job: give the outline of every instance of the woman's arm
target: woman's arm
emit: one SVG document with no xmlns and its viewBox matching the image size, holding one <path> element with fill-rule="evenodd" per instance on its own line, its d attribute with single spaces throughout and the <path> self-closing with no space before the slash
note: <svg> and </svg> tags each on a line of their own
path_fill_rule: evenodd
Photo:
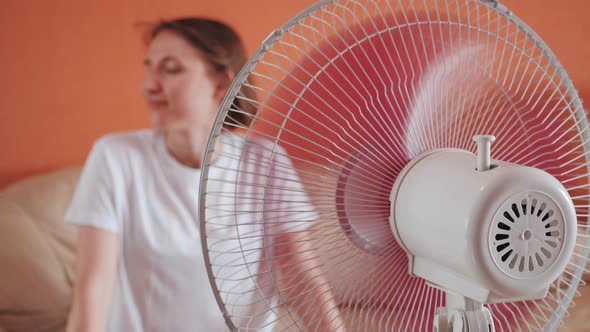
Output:
<svg viewBox="0 0 590 332">
<path fill-rule="evenodd" d="M 105 332 L 116 273 L 119 256 L 119 247 L 118 236 L 114 233 L 89 226 L 78 226 L 78 245 L 76 261 L 76 277 L 74 286 L 72 307 L 68 319 L 67 332 Z"/>
<path fill-rule="evenodd" d="M 294 313 L 298 320 L 297 325 L 307 331 L 324 331 L 329 332 L 336 331 L 345 332 L 344 322 L 330 286 L 314 255 L 308 231 L 295 233 L 287 233 L 275 235 L 274 242 L 275 265 L 279 272 L 280 295 L 290 312 Z"/>
</svg>

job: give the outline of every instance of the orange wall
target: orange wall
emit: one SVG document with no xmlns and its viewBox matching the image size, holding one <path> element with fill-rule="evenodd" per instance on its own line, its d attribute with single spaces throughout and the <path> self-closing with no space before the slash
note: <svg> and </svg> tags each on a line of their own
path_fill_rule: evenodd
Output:
<svg viewBox="0 0 590 332">
<path fill-rule="evenodd" d="M 272 30 L 315 1 L 311 0 L 115 0 L 90 1 L 86 0 L 1 0 L 0 22 L 0 147 L 2 154 L 0 161 L 0 187 L 25 176 L 69 165 L 82 164 L 93 141 L 107 132 L 145 127 L 148 123 L 148 117 L 144 110 L 139 88 L 142 77 L 142 60 L 143 48 L 140 42 L 140 31 L 133 27 L 134 23 L 184 15 L 204 15 L 222 19 L 232 24 L 242 35 L 251 53 Z M 572 78 L 582 97 L 590 101 L 590 19 L 590 0 L 504 0 L 503 2 L 540 34 L 558 56 Z"/>
</svg>

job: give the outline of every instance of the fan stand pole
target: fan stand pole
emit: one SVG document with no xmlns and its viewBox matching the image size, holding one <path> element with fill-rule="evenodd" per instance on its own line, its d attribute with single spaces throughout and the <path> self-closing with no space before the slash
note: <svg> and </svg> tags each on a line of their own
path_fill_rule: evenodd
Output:
<svg viewBox="0 0 590 332">
<path fill-rule="evenodd" d="M 447 292 L 446 295 L 446 307 L 442 307 L 438 308 L 434 320 L 433 332 L 494 332 L 495 330 L 491 313 L 488 309 L 484 307 L 482 303 L 476 302 L 475 300 L 459 295 Z"/>
</svg>

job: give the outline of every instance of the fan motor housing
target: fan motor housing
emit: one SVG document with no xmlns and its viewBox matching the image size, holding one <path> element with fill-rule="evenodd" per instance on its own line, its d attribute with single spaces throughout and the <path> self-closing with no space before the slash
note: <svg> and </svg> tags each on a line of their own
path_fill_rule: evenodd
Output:
<svg viewBox="0 0 590 332">
<path fill-rule="evenodd" d="M 391 208 L 390 225 L 397 241 L 406 251 L 410 259 L 410 273 L 423 278 L 436 287 L 455 292 L 483 303 L 492 303 L 543 298 L 546 294 L 551 283 L 563 272 L 573 253 L 577 229 L 575 209 L 569 194 L 559 181 L 549 174 L 539 169 L 503 162 L 495 162 L 489 171 L 476 170 L 476 156 L 468 151 L 452 149 L 430 151 L 417 157 L 404 168 L 396 180 L 391 195 Z"/>
</svg>

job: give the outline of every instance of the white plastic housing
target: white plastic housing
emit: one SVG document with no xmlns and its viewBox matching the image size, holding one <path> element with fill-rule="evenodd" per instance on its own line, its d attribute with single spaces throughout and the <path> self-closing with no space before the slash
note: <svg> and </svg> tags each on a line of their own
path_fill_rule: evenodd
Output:
<svg viewBox="0 0 590 332">
<path fill-rule="evenodd" d="M 551 283 L 563 272 L 573 252 L 576 235 L 576 215 L 572 201 L 564 187 L 551 175 L 541 170 L 502 162 L 493 163 L 488 171 L 476 171 L 477 159 L 474 154 L 461 150 L 435 150 L 417 157 L 404 168 L 395 182 L 391 195 L 391 213 L 390 224 L 397 241 L 406 251 L 410 259 L 410 273 L 425 279 L 431 284 L 447 291 L 451 291 L 483 303 L 489 303 L 544 298 Z"/>
</svg>

